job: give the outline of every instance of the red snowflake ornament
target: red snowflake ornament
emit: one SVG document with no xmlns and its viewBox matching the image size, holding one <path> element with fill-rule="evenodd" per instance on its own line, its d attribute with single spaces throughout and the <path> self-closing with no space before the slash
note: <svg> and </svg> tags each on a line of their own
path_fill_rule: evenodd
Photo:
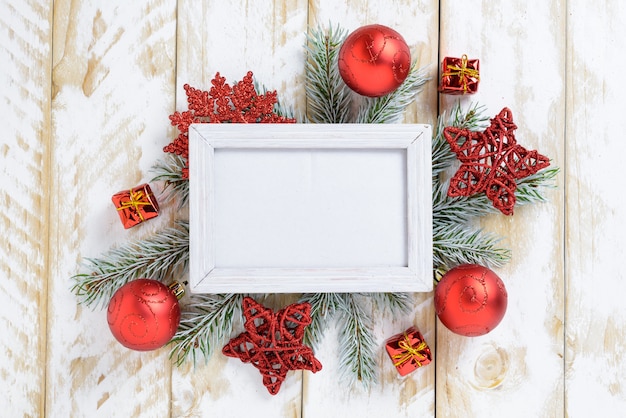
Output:
<svg viewBox="0 0 626 418">
<path fill-rule="evenodd" d="M 257 94 L 253 82 L 253 73 L 249 71 L 242 81 L 234 84 L 232 88 L 218 72 L 211 82 L 213 86 L 208 92 L 196 89 L 185 83 L 184 88 L 187 95 L 188 111 L 176 112 L 170 116 L 171 124 L 179 129 L 179 134 L 173 142 L 164 147 L 164 152 L 173 153 L 188 159 L 188 128 L 193 123 L 295 123 L 295 119 L 287 118 L 274 113 L 274 107 L 277 102 L 277 91 L 267 92 L 262 95 Z M 183 167 L 183 178 L 188 178 L 188 166 Z"/>
<path fill-rule="evenodd" d="M 448 192 L 449 197 L 470 196 L 484 191 L 496 208 L 506 215 L 512 215 L 516 200 L 515 191 L 517 187 L 516 180 L 529 176 L 550 165 L 548 158 L 540 154 L 535 150 L 529 151 L 517 143 L 513 132 L 517 127 L 513 122 L 512 113 L 508 108 L 504 108 L 491 122 L 490 126 L 483 132 L 475 132 L 454 127 L 444 127 L 444 137 L 462 164 L 451 180 Z"/>
<path fill-rule="evenodd" d="M 250 363 L 256 367 L 263 376 L 263 383 L 271 395 L 277 394 L 289 370 L 308 370 L 314 373 L 322 369 L 322 364 L 315 358 L 311 348 L 302 344 L 305 329 L 311 322 L 310 314 L 311 306 L 307 303 L 292 304 L 275 313 L 270 309 L 263 306 L 249 297 L 244 297 L 243 306 L 245 321 L 244 327 L 246 331 L 229 341 L 222 351 L 226 356 L 239 358 L 243 363 Z"/>
</svg>

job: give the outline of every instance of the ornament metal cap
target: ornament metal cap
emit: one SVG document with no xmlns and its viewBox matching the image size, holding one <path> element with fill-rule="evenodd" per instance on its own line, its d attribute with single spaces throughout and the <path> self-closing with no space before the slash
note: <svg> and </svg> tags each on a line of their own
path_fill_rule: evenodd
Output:
<svg viewBox="0 0 626 418">
<path fill-rule="evenodd" d="M 185 291 L 184 285 L 187 283 L 182 283 L 175 281 L 168 286 L 168 287 L 176 297 L 179 301 L 184 295 Z"/>
</svg>

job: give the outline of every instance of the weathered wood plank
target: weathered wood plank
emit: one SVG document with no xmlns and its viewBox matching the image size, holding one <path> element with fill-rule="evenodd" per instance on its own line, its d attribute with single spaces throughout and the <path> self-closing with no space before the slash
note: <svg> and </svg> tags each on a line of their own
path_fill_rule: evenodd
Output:
<svg viewBox="0 0 626 418">
<path fill-rule="evenodd" d="M 267 2 L 233 1 L 226 3 L 214 0 L 202 2 L 185 0 L 178 3 L 177 70 L 176 78 L 177 110 L 187 109 L 183 85 L 187 83 L 199 89 L 208 90 L 211 86 L 210 81 L 218 71 L 230 85 L 241 80 L 248 70 L 253 71 L 255 80 L 270 90 L 276 89 L 282 103 L 303 111 L 305 97 L 303 83 L 305 33 L 307 21 L 307 5 L 305 0 L 288 0 L 274 1 L 269 8 Z M 267 417 L 301 417 L 301 372 L 290 372 L 277 395 L 271 396 L 262 384 L 262 377 L 255 368 L 236 359 L 229 359 L 221 354 L 218 346 L 208 364 L 188 365 L 173 371 L 173 392 L 172 415 L 177 416 L 209 416 L 232 417 L 250 416 Z M 284 295 L 258 301 L 276 309 L 295 301 L 295 295 Z M 243 330 L 241 324 L 236 324 L 234 332 L 235 336 Z"/>
<path fill-rule="evenodd" d="M 404 378 L 400 378 L 385 352 L 383 344 L 386 338 L 403 331 L 411 325 L 417 325 L 435 353 L 434 310 L 432 302 L 432 292 L 414 294 L 415 306 L 412 312 L 401 318 L 393 319 L 389 312 L 373 311 L 375 335 L 379 365 L 379 383 L 367 390 L 357 384 L 351 388 L 339 380 L 340 372 L 338 361 L 337 330 L 334 325 L 327 330 L 322 344 L 316 353 L 324 365 L 324 369 L 315 375 L 305 374 L 304 379 L 303 408 L 305 417 L 349 416 L 372 417 L 410 417 L 434 415 L 434 383 L 435 367 L 433 363 Z M 420 67 L 427 67 L 431 77 L 435 78 L 437 69 L 438 1 L 353 1 L 342 3 L 326 0 L 309 1 L 309 25 L 313 27 L 339 24 L 350 32 L 363 25 L 377 23 L 391 27 L 403 35 Z M 436 106 L 437 100 L 436 83 L 431 80 L 404 117 L 406 122 L 433 123 L 436 119 Z"/>
<path fill-rule="evenodd" d="M 623 116 L 624 84 L 614 69 L 625 67 L 626 58 L 622 52 L 626 49 L 623 27 L 626 17 L 626 8 L 623 2 L 590 3 L 578 0 L 570 0 L 568 4 L 567 116 L 566 171 L 567 262 L 566 329 L 566 414 L 572 418 L 599 414 L 605 417 L 623 416 L 626 405 L 626 366 L 623 360 L 626 349 L 626 310 L 623 303 L 623 296 L 626 292 L 626 283 L 621 262 L 626 251 L 624 218 L 626 210 L 621 192 L 624 188 L 622 180 L 623 156 L 626 149 L 623 139 L 626 123 Z"/>
<path fill-rule="evenodd" d="M 2 386 L 0 393 L 0 408 L 2 415 L 31 417 L 42 416 L 44 411 L 45 389 L 46 303 L 48 265 L 48 251 L 47 244 L 49 223 L 48 208 L 50 157 L 49 137 L 50 133 L 50 76 L 52 21 L 52 11 L 49 5 L 33 1 L 2 1 L 0 5 L 0 60 L 3 64 L 0 69 L 1 90 L 0 98 L 3 132 L 0 142 L 0 234 L 0 323 L 3 333 L 0 343 L 0 379 Z"/>
<path fill-rule="evenodd" d="M 486 417 L 518 416 L 522 410 L 525 416 L 563 416 L 563 326 L 564 321 L 563 230 L 563 188 L 548 192 L 549 202 L 531 207 L 516 207 L 514 218 L 496 214 L 483 224 L 486 229 L 507 237 L 506 243 L 513 251 L 513 260 L 504 268 L 496 270 L 507 287 L 509 298 L 508 311 L 499 326 L 489 334 L 480 337 L 468 338 L 452 334 L 439 322 L 437 329 L 437 417 L 477 416 Z M 536 149 L 552 158 L 553 165 L 563 167 L 565 96 L 564 86 L 565 42 L 565 5 L 560 1 L 530 2 L 517 0 L 509 2 L 441 2 L 440 57 L 464 55 L 481 60 L 480 88 L 475 96 L 462 98 L 463 104 L 475 100 L 485 105 L 493 118 L 505 105 L 511 108 L 518 128 L 516 137 L 519 143 L 530 149 Z M 442 109 L 448 109 L 459 97 L 442 97 Z"/>
<path fill-rule="evenodd" d="M 147 353 L 131 352 L 116 342 L 108 330 L 105 311 L 99 307 L 93 311 L 77 305 L 76 298 L 71 294 L 69 277 L 78 272 L 81 257 L 96 257 L 114 244 L 145 234 L 156 226 L 168 222 L 165 216 L 129 231 L 124 230 L 110 201 L 111 195 L 120 190 L 130 188 L 150 178 L 148 169 L 162 153 L 161 149 L 167 142 L 168 117 L 174 106 L 175 31 L 176 1 L 155 0 L 150 2 L 105 4 L 95 1 L 76 2 L 58 1 L 54 3 L 52 142 L 50 272 L 48 310 L 48 348 L 46 413 L 50 416 L 169 416 L 170 398 L 170 362 L 165 349 Z"/>
</svg>

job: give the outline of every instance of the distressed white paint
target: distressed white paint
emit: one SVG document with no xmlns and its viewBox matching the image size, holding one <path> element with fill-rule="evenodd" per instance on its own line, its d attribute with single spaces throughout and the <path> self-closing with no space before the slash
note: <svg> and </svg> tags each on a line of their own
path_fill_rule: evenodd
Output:
<svg viewBox="0 0 626 418">
<path fill-rule="evenodd" d="M 613 69 L 626 65 L 626 57 L 621 53 L 626 47 L 623 31 L 626 12 L 623 2 L 614 1 L 591 5 L 583 1 L 573 0 L 568 2 L 567 119 L 567 165 L 566 214 L 568 221 L 566 236 L 567 247 L 566 256 L 567 289 L 566 310 L 566 406 L 570 416 L 590 416 L 601 410 L 604 417 L 618 417 L 623 415 L 626 405 L 626 366 L 623 360 L 626 352 L 626 313 L 623 302 L 626 286 L 623 264 L 626 207 L 623 192 L 622 169 L 626 147 L 620 139 L 626 129 L 626 122 L 622 116 L 625 89 L 619 78 L 614 76 Z"/>
<path fill-rule="evenodd" d="M 620 299 L 625 290 L 621 266 L 624 208 L 620 184 L 623 83 L 614 69 L 624 67 L 622 23 L 626 18 L 625 4 L 617 1 L 590 4 L 584 1 L 441 2 L 441 23 L 437 1 L 275 1 L 270 8 L 264 2 L 154 1 L 143 4 L 55 1 L 53 7 L 6 0 L 0 6 L 0 76 L 4 135 L 0 141 L 2 229 L 0 316 L 4 331 L 0 355 L 0 408 L 8 416 L 265 416 L 269 417 L 388 416 L 620 416 L 626 404 L 622 381 L 626 378 L 624 312 Z M 509 291 L 509 311 L 498 328 L 486 336 L 469 339 L 453 335 L 439 325 L 436 333 L 431 293 L 417 294 L 414 312 L 396 320 L 373 307 L 381 368 L 380 384 L 369 391 L 347 387 L 337 380 L 336 330 L 330 329 L 317 353 L 325 368 L 317 374 L 291 372 L 277 397 L 268 396 L 255 369 L 216 354 L 207 365 L 171 369 L 166 350 L 135 354 L 119 347 L 106 330 L 103 312 L 80 308 L 68 289 L 81 257 L 95 256 L 112 245 L 143 234 L 169 221 L 171 212 L 139 229 L 124 231 L 109 204 L 110 194 L 149 179 L 147 170 L 174 133 L 166 116 L 185 107 L 182 83 L 206 89 L 217 70 L 233 82 L 250 70 L 287 103 L 304 110 L 303 45 L 307 24 L 340 23 L 349 30 L 368 23 L 383 23 L 401 32 L 421 63 L 436 78 L 440 57 L 465 53 L 481 59 L 481 84 L 477 96 L 461 98 L 462 102 L 478 100 L 494 115 L 505 105 L 513 108 L 519 142 L 550 156 L 564 171 L 547 204 L 517 209 L 514 218 L 495 217 L 483 225 L 506 236 L 515 253 L 512 264 L 498 271 Z M 436 362 L 400 380 L 382 352 L 383 339 L 415 323 L 436 353 Z M 434 123 L 437 99 L 433 80 L 405 119 L 410 122 Z M 267 302 L 276 309 L 293 300 L 294 295 L 283 295 Z M 459 98 L 443 97 L 442 111 Z"/>
<path fill-rule="evenodd" d="M 512 249 L 512 260 L 507 266 L 496 271 L 507 287 L 510 302 L 504 319 L 494 331 L 482 337 L 466 338 L 452 334 L 439 321 L 437 331 L 437 417 L 475 416 L 563 416 L 563 356 L 564 288 L 562 183 L 559 190 L 549 193 L 550 203 L 531 207 L 517 207 L 513 218 L 495 214 L 482 226 L 507 238 L 505 244 Z M 553 165 L 563 167 L 565 101 L 564 86 L 565 5 L 558 1 L 463 2 L 441 1 L 442 29 L 440 36 L 441 57 L 466 55 L 480 58 L 481 81 L 476 95 L 460 98 L 465 105 L 474 100 L 484 105 L 492 118 L 505 106 L 511 109 L 517 127 L 516 138 L 520 144 L 549 156 Z M 441 110 L 449 109 L 459 97 L 443 97 Z"/>
<path fill-rule="evenodd" d="M 102 4 L 96 1 L 73 2 L 55 1 L 53 49 L 52 148 L 50 231 L 50 266 L 47 323 L 46 416 L 166 416 L 170 402 L 171 365 L 164 350 L 143 354 L 125 349 L 112 338 L 106 323 L 106 312 L 100 306 L 94 311 L 76 305 L 69 278 L 80 271 L 80 258 L 97 256 L 112 245 L 135 238 L 168 221 L 164 216 L 133 230 L 125 231 L 111 206 L 111 196 L 118 190 L 135 186 L 149 179 L 148 167 L 162 155 L 161 148 L 168 142 L 166 126 L 174 107 L 175 1 L 141 3 Z"/>
<path fill-rule="evenodd" d="M 43 412 L 45 395 L 46 293 L 49 262 L 47 254 L 50 157 L 50 72 L 52 21 L 51 6 L 33 1 L 2 1 L 0 5 L 0 109 L 2 124 L 0 143 L 0 325 L 2 332 L 0 346 L 0 412 L 7 416 L 40 416 Z"/>
</svg>

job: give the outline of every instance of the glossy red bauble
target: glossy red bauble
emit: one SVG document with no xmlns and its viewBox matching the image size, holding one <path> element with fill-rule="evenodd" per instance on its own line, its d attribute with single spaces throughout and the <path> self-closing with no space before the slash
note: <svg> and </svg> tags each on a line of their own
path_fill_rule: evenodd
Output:
<svg viewBox="0 0 626 418">
<path fill-rule="evenodd" d="M 477 336 L 486 334 L 496 327 L 502 319 L 506 311 L 508 298 L 504 284 L 498 276 L 488 268 L 473 264 L 468 264 L 456 267 L 450 270 L 442 277 L 435 290 L 435 307 L 437 315 L 443 324 L 454 333 L 466 336 Z"/>
<path fill-rule="evenodd" d="M 350 88 L 359 94 L 370 97 L 379 97 L 395 91 L 405 80 L 409 72 L 411 64 L 411 57 L 409 48 L 403 37 L 393 29 L 382 25 L 375 24 L 361 27 L 350 34 L 344 42 L 339 52 L 338 65 L 341 77 Z"/>
<path fill-rule="evenodd" d="M 144 351 L 157 349 L 169 342 L 177 330 L 180 320 L 180 309 L 178 299 L 172 290 L 164 284 L 156 280 L 146 279 L 137 279 L 126 284 L 117 290 L 110 301 L 107 312 L 107 320 L 111 331 L 114 336 L 122 345 L 133 350 Z"/>
</svg>

